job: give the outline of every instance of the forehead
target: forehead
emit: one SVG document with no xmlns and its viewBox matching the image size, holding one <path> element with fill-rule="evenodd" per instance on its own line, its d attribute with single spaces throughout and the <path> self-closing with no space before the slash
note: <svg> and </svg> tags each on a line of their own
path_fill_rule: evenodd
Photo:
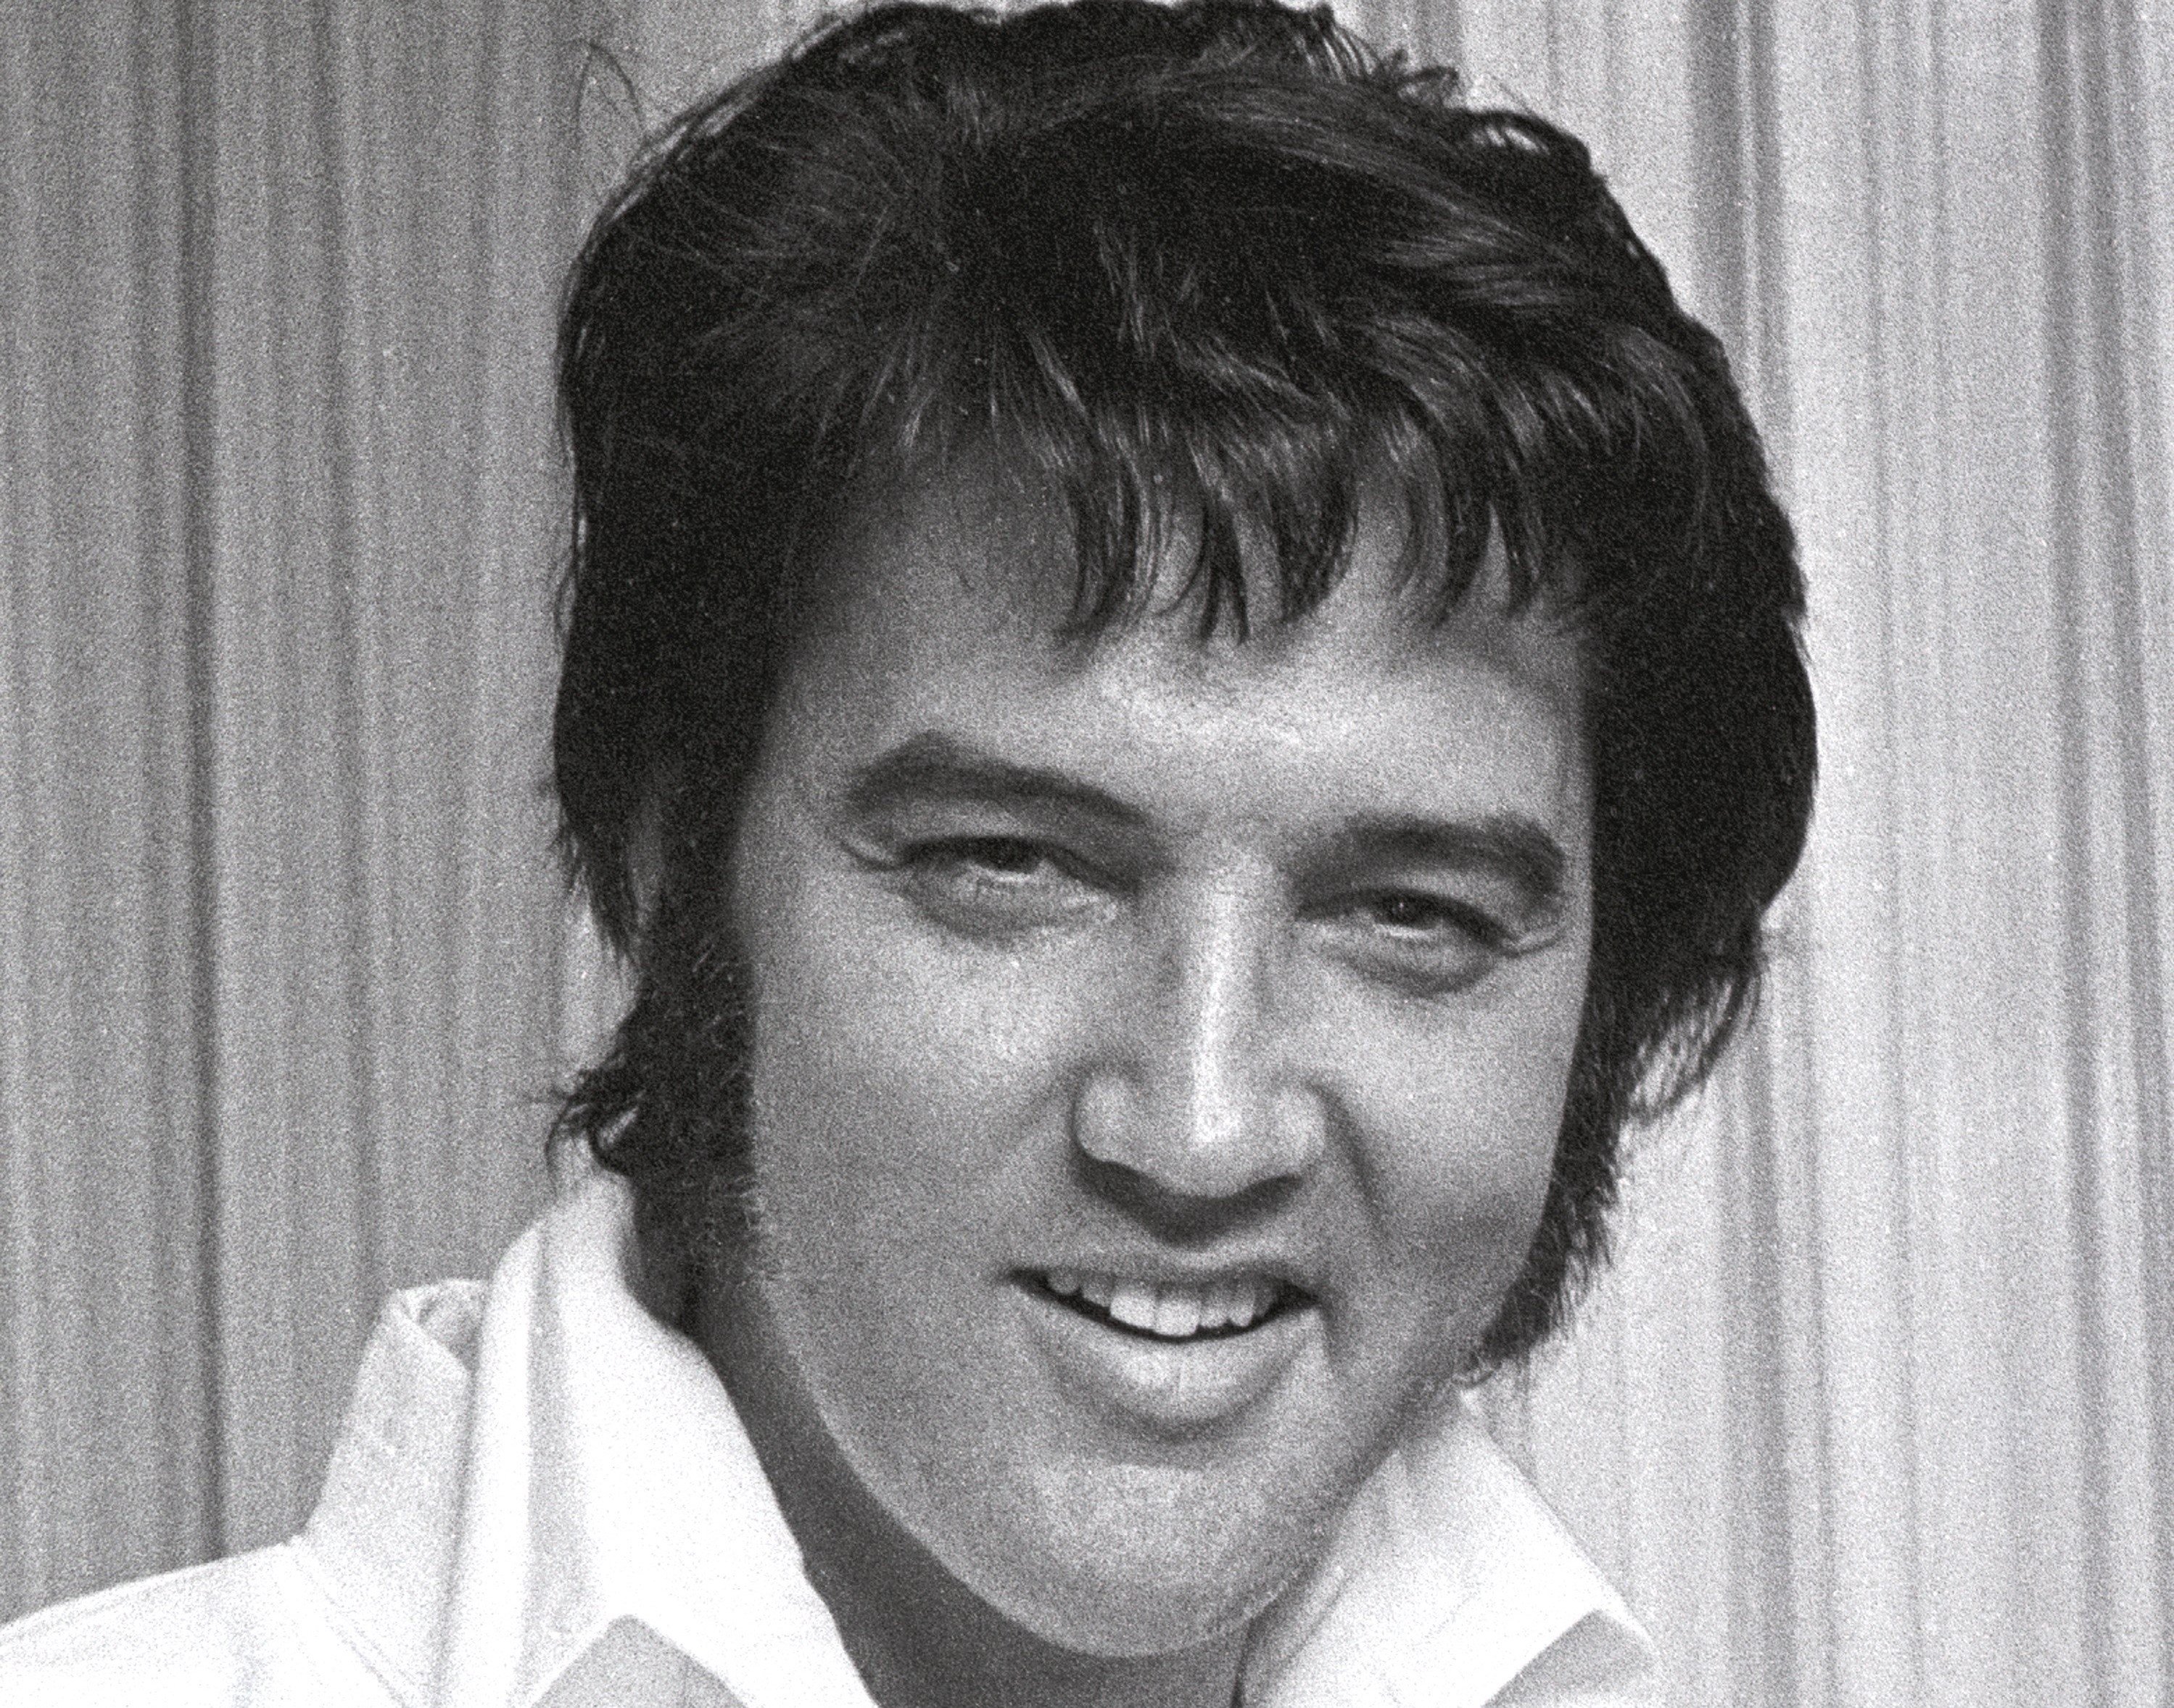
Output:
<svg viewBox="0 0 2174 1708">
<path fill-rule="evenodd" d="M 788 724 L 818 718 L 835 741 L 862 745 L 964 721 L 967 734 L 1023 748 L 1099 743 L 1110 758 L 1241 763 L 1250 754 L 1340 760 L 1356 783 L 1389 764 L 1405 771 L 1469 772 L 1488 753 L 1528 771 L 1582 764 L 1582 657 L 1577 639 L 1543 604 L 1512 610 L 1498 555 L 1446 617 L 1407 580 L 1400 511 L 1384 497 L 1362 503 L 1341 581 L 1304 617 L 1203 634 L 1202 592 L 1190 582 L 1195 543 L 1182 526 L 1171 529 L 1147 565 L 1147 597 L 1103 631 L 1075 633 L 1076 563 L 1065 510 L 1030 484 L 971 467 L 938 478 L 899 483 L 853 506 L 819 567 L 788 689 Z M 1275 572 L 1257 541 L 1241 540 L 1249 581 L 1268 582 Z M 1251 608 L 1274 610 L 1266 592 Z"/>
</svg>

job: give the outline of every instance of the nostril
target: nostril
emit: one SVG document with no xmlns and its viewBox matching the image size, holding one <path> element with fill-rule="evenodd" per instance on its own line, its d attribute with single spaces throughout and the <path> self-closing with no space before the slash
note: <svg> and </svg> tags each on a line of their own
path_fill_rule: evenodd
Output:
<svg viewBox="0 0 2174 1708">
<path fill-rule="evenodd" d="M 1075 1096 L 1072 1114 L 1074 1149 L 1090 1161 L 1138 1175 L 1177 1198 L 1219 1199 L 1244 1195 L 1266 1182 L 1306 1174 L 1325 1153 L 1328 1121 L 1319 1099 L 1304 1086 L 1290 1084 L 1265 1096 L 1225 1085 L 1211 1095 L 1201 1095 L 1199 1086 L 1156 1086 L 1133 1075 L 1106 1071 L 1088 1076 Z"/>
<path fill-rule="evenodd" d="M 1170 1175 L 1146 1172 L 1121 1163 L 1103 1161 L 1075 1149 L 1071 1159 L 1072 1177 L 1084 1194 L 1116 1211 L 1158 1241 L 1172 1246 L 1198 1248 L 1205 1242 L 1261 1226 L 1288 1211 L 1305 1186 L 1304 1176 L 1295 1172 L 1244 1181 L 1230 1191 L 1193 1191 L 1173 1183 Z"/>
</svg>

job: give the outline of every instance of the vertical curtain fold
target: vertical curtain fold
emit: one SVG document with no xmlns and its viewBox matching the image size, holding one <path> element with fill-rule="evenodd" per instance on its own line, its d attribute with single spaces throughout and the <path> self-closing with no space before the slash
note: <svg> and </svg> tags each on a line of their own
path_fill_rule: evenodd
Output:
<svg viewBox="0 0 2174 1708">
<path fill-rule="evenodd" d="M 211 541 L 213 873 L 219 1057 L 214 1127 L 224 1228 L 219 1284 L 225 1525 L 230 1543 L 268 1538 L 291 1526 L 312 1489 L 375 1298 L 387 1286 L 484 1267 L 536 1202 L 543 1095 L 552 1079 L 558 899 L 543 790 L 551 657 L 549 593 L 563 516 L 549 413 L 549 348 L 557 282 L 577 230 L 572 111 L 584 19 L 573 6 L 337 7 L 208 12 L 207 102 L 219 115 L 211 165 L 209 466 L 201 494 Z"/>
<path fill-rule="evenodd" d="M 8 1338 L 0 1397 L 0 1554 L 8 1603 L 200 1554 L 215 1542 L 203 1435 L 169 1424 L 205 1416 L 212 1386 L 197 1336 L 206 1300 L 197 1231 L 205 1207 L 196 1155 L 201 1037 L 192 1004 L 193 887 L 187 835 L 192 749 L 185 585 L 143 566 L 177 560 L 186 522 L 166 460 L 181 418 L 176 41 L 169 19 L 111 3 L 24 17 L 0 62 L 0 100 L 11 134 L 0 155 L 0 315 L 8 370 L 0 397 L 0 1315 Z"/>
<path fill-rule="evenodd" d="M 583 5 L 214 7 L 193 0 L 102 0 L 75 8 L 10 5 L 0 240 L 8 376 L 0 692 L 0 1109 L 5 1142 L 0 1300 L 9 1354 L 0 1394 L 0 1602 L 12 1608 L 285 1533 L 313 1489 L 376 1299 L 389 1287 L 487 1267 L 541 1192 L 542 1095 L 557 1076 L 561 906 L 543 791 L 552 648 L 549 597 L 565 511 L 550 409 L 549 351 L 557 284 L 584 214 L 574 105 L 590 19 Z"/>
<path fill-rule="evenodd" d="M 2039 35 L 2047 97 L 2046 275 L 2060 311 L 2047 321 L 2053 559 L 2062 566 L 2064 809 L 2085 855 L 2069 869 L 2063 919 L 2069 941 L 2066 1080 L 2070 1131 L 2104 1140 L 2078 1144 L 2066 1225 L 2079 1262 L 2075 1279 L 2085 1658 L 2134 1699 L 2174 1677 L 2163 1608 L 2174 1592 L 2174 1440 L 2166 1424 L 2174 1386 L 2166 1363 L 2174 1323 L 2174 1228 L 2169 1223 L 2166 865 L 2147 858 L 2174 774 L 2166 719 L 2174 682 L 2174 633 L 2166 624 L 2166 437 L 2155 408 L 2162 382 L 2158 305 L 2167 282 L 2165 154 L 2153 152 L 2149 26 L 2127 8 L 2091 3 L 2040 8 Z"/>
</svg>

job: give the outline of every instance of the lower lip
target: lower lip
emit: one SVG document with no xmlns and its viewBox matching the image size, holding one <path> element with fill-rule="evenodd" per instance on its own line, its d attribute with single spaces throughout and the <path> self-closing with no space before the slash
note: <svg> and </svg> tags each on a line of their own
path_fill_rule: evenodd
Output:
<svg viewBox="0 0 2174 1708">
<path fill-rule="evenodd" d="M 1185 1436 L 1230 1423 L 1265 1400 L 1290 1368 L 1314 1327 L 1318 1311 L 1310 1305 L 1288 1307 L 1240 1335 L 1165 1342 L 1108 1327 L 1063 1304 L 1034 1280 L 1019 1277 L 1014 1286 L 1029 1327 L 1061 1386 L 1099 1408 L 1157 1434 Z"/>
</svg>

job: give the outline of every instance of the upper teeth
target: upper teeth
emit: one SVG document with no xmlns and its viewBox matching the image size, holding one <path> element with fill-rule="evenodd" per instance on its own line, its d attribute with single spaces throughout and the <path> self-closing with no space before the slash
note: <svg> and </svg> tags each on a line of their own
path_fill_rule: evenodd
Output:
<svg viewBox="0 0 2174 1708">
<path fill-rule="evenodd" d="M 1053 1270 L 1045 1276 L 1051 1290 L 1065 1296 L 1083 1296 L 1122 1324 L 1169 1338 L 1185 1338 L 1202 1330 L 1224 1327 L 1248 1327 L 1270 1308 L 1280 1290 L 1279 1283 L 1261 1275 L 1238 1275 L 1201 1284 L 1157 1284 L 1068 1270 Z"/>
</svg>

